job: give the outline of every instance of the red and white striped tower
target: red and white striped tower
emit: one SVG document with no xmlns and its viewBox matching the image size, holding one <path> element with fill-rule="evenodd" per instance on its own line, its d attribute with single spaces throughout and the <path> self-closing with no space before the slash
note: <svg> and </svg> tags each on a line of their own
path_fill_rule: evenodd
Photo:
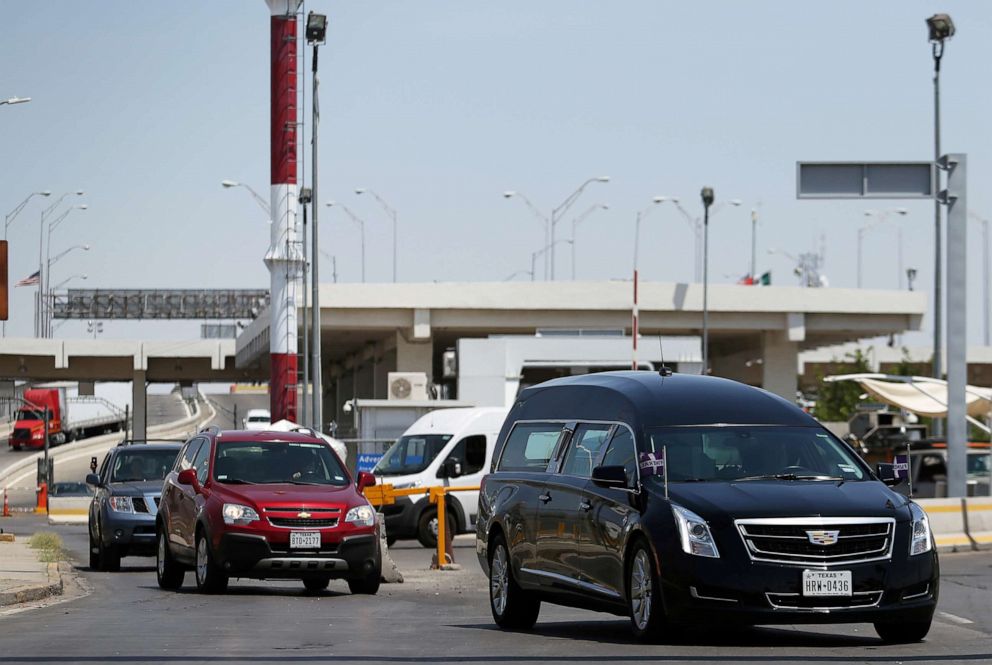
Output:
<svg viewBox="0 0 992 665">
<path fill-rule="evenodd" d="M 296 216 L 297 206 L 297 59 L 297 16 L 300 0 L 266 0 L 271 14 L 271 244 L 264 260 L 271 276 L 270 333 L 271 376 L 270 381 L 270 409 L 273 422 L 284 418 L 296 423 L 298 350 L 297 333 L 297 290 L 303 266 Z"/>
</svg>

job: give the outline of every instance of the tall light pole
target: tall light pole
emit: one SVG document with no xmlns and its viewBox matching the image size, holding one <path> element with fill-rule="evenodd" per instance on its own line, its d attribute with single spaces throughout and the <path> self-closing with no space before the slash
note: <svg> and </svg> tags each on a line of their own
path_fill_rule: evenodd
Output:
<svg viewBox="0 0 992 665">
<path fill-rule="evenodd" d="M 504 199 L 509 199 L 514 197 L 519 198 L 544 225 L 545 237 L 543 247 L 549 246 L 551 241 L 550 236 L 550 218 L 545 215 L 523 194 L 514 190 L 508 190 L 503 192 Z M 545 260 L 544 279 L 548 279 L 548 261 L 546 256 Z M 541 254 L 542 253 L 539 249 L 535 254 Z M 534 274 L 532 272 L 532 282 L 534 278 Z"/>
<path fill-rule="evenodd" d="M 955 34 L 955 28 L 949 14 L 935 14 L 926 20 L 928 27 L 928 39 L 931 44 L 934 67 L 933 80 L 934 102 L 934 161 L 935 167 L 941 157 L 940 138 L 940 104 L 939 85 L 940 67 L 946 40 Z M 939 183 L 934 189 L 935 251 L 934 282 L 934 328 L 932 372 L 934 377 L 942 378 L 942 325 L 943 321 L 942 292 L 942 242 L 940 188 Z M 940 419 L 935 419 L 934 424 L 935 435 L 942 435 L 943 425 Z"/>
<path fill-rule="evenodd" d="M 887 210 L 865 210 L 864 216 L 875 219 L 858 229 L 857 242 L 857 287 L 862 289 L 863 255 L 863 239 L 865 234 L 872 229 L 888 221 L 889 217 L 894 214 L 904 216 L 909 213 L 904 207 Z M 903 283 L 902 279 L 904 273 L 902 231 L 901 226 L 896 226 L 898 240 L 897 245 L 897 269 L 898 273 L 897 286 L 901 289 Z"/>
<path fill-rule="evenodd" d="M 311 379 L 309 360 L 310 352 L 308 322 L 306 314 L 309 301 L 308 286 L 308 277 L 309 263 L 307 245 L 307 206 L 312 203 L 312 188 L 302 187 L 299 193 L 299 201 L 302 213 L 303 240 L 301 244 L 303 261 L 302 274 L 302 301 L 303 305 L 302 332 L 303 349 L 300 354 L 302 361 L 302 381 L 300 419 L 301 424 L 312 427 L 313 423 L 310 418 L 310 409 L 309 386 Z"/>
<path fill-rule="evenodd" d="M 714 200 L 714 190 L 710 187 L 703 187 L 701 191 L 701 197 L 704 208 L 703 225 L 703 326 L 702 353 L 702 375 L 709 375 L 708 355 L 708 224 L 710 207 Z"/>
<path fill-rule="evenodd" d="M 631 320 L 632 340 L 632 371 L 638 368 L 637 359 L 639 328 L 639 305 L 638 301 L 639 285 L 638 259 L 639 249 L 639 232 L 641 221 L 652 210 L 654 206 L 665 201 L 667 197 L 655 196 L 652 200 L 652 204 L 636 213 L 635 220 L 634 246 L 632 280 L 633 291 Z"/>
<path fill-rule="evenodd" d="M 266 214 L 271 219 L 271 209 L 270 204 L 255 191 L 250 185 L 232 180 L 224 179 L 220 184 L 225 188 L 235 188 L 240 187 L 245 189 L 251 196 L 256 203 Z"/>
<path fill-rule="evenodd" d="M 311 414 L 313 425 L 320 431 L 324 431 L 322 416 L 322 393 L 321 340 L 319 290 L 318 211 L 319 205 L 311 205 L 312 215 L 312 231 L 311 242 L 313 247 L 312 290 L 312 340 L 313 346 L 311 364 L 312 384 L 312 407 Z M 313 49 L 312 66 L 312 159 L 312 201 L 318 201 L 318 146 L 319 100 L 318 53 L 319 45 L 325 43 L 326 35 L 326 16 L 312 11 L 308 14 L 306 28 L 306 39 Z"/>
<path fill-rule="evenodd" d="M 391 219 L 392 224 L 393 256 L 393 265 L 392 267 L 393 277 L 392 281 L 397 283 L 397 212 L 379 195 L 373 190 L 366 188 L 357 188 L 354 190 L 356 195 L 360 195 L 367 192 L 375 198 L 375 199 Z"/>
<path fill-rule="evenodd" d="M 758 212 L 756 208 L 751 208 L 751 248 L 750 275 L 751 284 L 754 284 L 756 277 L 756 229 L 758 222 Z"/>
<path fill-rule="evenodd" d="M 591 206 L 581 214 L 572 220 L 571 251 L 571 259 L 572 281 L 576 280 L 576 234 L 577 226 L 591 214 L 597 210 L 608 210 L 610 205 L 598 203 Z"/>
<path fill-rule="evenodd" d="M 42 336 L 46 338 L 51 336 L 51 322 L 53 311 L 53 288 L 46 288 L 46 297 L 44 298 Z M 52 258 L 46 259 L 45 272 L 45 279 L 46 285 L 50 283 L 50 279 L 51 267 L 72 251 L 77 250 L 89 251 L 92 247 L 88 244 L 74 245 L 64 250 Z M 50 241 L 46 249 L 50 249 Z"/>
<path fill-rule="evenodd" d="M 8 228 L 28 203 L 34 196 L 48 197 L 52 194 L 48 189 L 40 192 L 33 192 L 21 202 L 10 212 L 5 215 L 3 234 L 3 240 L 6 244 Z M 5 337 L 6 331 L 6 317 L 0 326 L 2 329 L 2 336 Z M 3 275 L 4 279 L 6 279 L 6 275 Z"/>
<path fill-rule="evenodd" d="M 567 197 L 557 206 L 551 210 L 550 216 L 546 216 L 524 196 L 514 191 L 504 192 L 504 198 L 510 198 L 516 196 L 522 199 L 535 214 L 546 223 L 546 232 L 545 247 L 550 248 L 549 256 L 550 274 L 550 279 L 555 280 L 555 265 L 556 247 L 555 234 L 557 224 L 564 215 L 576 202 L 588 185 L 596 182 L 607 183 L 611 180 L 609 176 L 598 176 L 586 180 L 571 194 Z"/>
<path fill-rule="evenodd" d="M 693 232 L 694 238 L 694 271 L 693 278 L 696 283 L 702 280 L 702 239 L 703 231 L 701 218 L 693 216 L 681 206 L 679 197 L 671 197 L 670 199 L 683 216 Z M 715 215 L 722 209 L 724 205 L 731 205 L 737 207 L 742 205 L 741 199 L 732 199 L 725 202 L 718 204 L 712 210 L 710 214 Z"/>
<path fill-rule="evenodd" d="M 44 271 L 45 267 L 43 262 L 44 252 L 44 242 L 47 219 L 67 196 L 73 195 L 82 196 L 85 192 L 82 190 L 77 190 L 64 193 L 52 204 L 46 208 L 41 213 L 39 232 L 39 275 L 36 318 L 35 325 L 35 336 L 40 338 L 43 334 L 43 299 L 45 291 L 45 276 Z"/>
<path fill-rule="evenodd" d="M 990 315 L 990 306 L 992 306 L 992 297 L 990 297 L 990 282 L 992 282 L 992 266 L 990 266 L 990 255 L 989 220 L 982 217 L 973 212 L 969 212 L 971 218 L 982 225 L 983 267 L 983 340 L 985 346 L 990 346 L 990 324 L 992 324 L 992 315 Z"/>
<path fill-rule="evenodd" d="M 365 221 L 358 216 L 346 206 L 335 201 L 328 201 L 325 206 L 332 207 L 338 207 L 342 209 L 351 220 L 359 226 L 361 242 L 361 280 L 363 284 L 366 280 L 366 254 L 365 231 Z"/>
</svg>

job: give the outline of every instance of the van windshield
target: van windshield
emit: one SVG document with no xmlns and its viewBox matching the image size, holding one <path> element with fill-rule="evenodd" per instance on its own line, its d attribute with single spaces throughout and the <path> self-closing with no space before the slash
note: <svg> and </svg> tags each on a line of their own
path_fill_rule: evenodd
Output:
<svg viewBox="0 0 992 665">
<path fill-rule="evenodd" d="M 401 437 L 391 446 L 373 469 L 373 474 L 386 476 L 393 475 L 404 475 L 418 473 L 426 469 L 450 440 L 453 435 L 447 434 L 430 434 L 426 435 L 409 435 Z"/>
<path fill-rule="evenodd" d="M 658 428 L 649 429 L 644 443 L 651 450 L 641 450 L 642 477 L 661 467 L 644 453 L 652 453 L 656 460 L 664 454 L 669 481 L 832 480 L 863 480 L 868 476 L 863 465 L 846 445 L 822 429 L 813 427 L 761 426 L 702 426 Z"/>
</svg>

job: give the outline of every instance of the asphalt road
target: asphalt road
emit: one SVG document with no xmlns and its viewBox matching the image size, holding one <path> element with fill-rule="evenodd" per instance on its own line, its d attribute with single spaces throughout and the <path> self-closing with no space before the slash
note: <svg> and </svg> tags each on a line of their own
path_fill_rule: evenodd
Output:
<svg viewBox="0 0 992 665">
<path fill-rule="evenodd" d="M 992 662 L 992 553 L 944 555 L 940 611 L 926 643 L 899 646 L 883 645 L 869 625 L 759 628 L 731 633 L 714 624 L 680 632 L 665 644 L 649 646 L 633 642 L 625 618 L 545 605 L 535 630 L 523 633 L 506 633 L 495 628 L 489 613 L 485 578 L 475 561 L 472 538 L 463 537 L 455 553 L 465 569 L 455 574 L 426 571 L 429 552 L 406 542 L 390 551 L 408 579 L 404 584 L 384 585 L 377 597 L 351 596 L 344 582 L 333 582 L 328 592 L 309 597 L 298 582 L 234 581 L 225 596 L 203 596 L 194 591 L 191 573 L 181 592 L 163 592 L 156 587 L 153 559 L 126 559 L 121 573 L 78 572 L 92 593 L 75 600 L 0 616 L 0 663 L 132 662 L 193 663 L 207 662 L 470 663 L 592 663 L 607 662 L 780 663 L 901 662 L 924 663 Z M 83 560 L 86 546 L 84 527 L 58 527 L 77 561 Z M 10 523 L 23 533 L 35 518 L 18 518 Z"/>
<path fill-rule="evenodd" d="M 219 426 L 225 429 L 242 429 L 244 417 L 250 409 L 269 409 L 270 401 L 268 394 L 234 393 L 232 394 L 210 394 L 206 396 L 216 409 L 217 415 L 210 424 Z"/>
</svg>

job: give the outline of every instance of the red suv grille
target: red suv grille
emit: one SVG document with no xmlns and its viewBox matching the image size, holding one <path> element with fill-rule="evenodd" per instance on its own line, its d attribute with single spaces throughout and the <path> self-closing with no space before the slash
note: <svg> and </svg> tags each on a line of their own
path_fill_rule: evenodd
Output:
<svg viewBox="0 0 992 665">
<path fill-rule="evenodd" d="M 293 518 L 269 517 L 269 521 L 273 526 L 290 527 L 308 527 L 312 528 L 327 527 L 333 527 L 337 525 L 338 521 L 337 517 L 325 519 L 309 519 Z"/>
<path fill-rule="evenodd" d="M 271 506 L 263 508 L 266 517 L 273 526 L 288 528 L 325 528 L 338 526 L 342 511 L 338 508 L 320 508 L 289 506 Z"/>
</svg>

